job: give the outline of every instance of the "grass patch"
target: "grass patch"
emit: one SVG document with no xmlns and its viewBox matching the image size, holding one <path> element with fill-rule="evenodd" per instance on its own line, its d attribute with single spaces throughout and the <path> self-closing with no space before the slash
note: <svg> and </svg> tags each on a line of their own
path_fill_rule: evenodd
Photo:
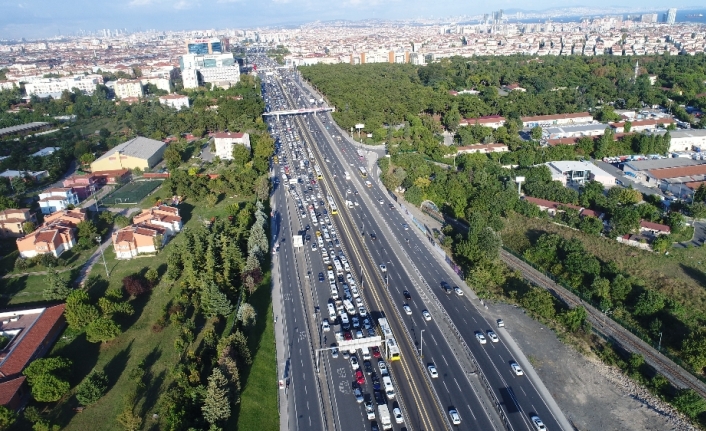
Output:
<svg viewBox="0 0 706 431">
<path fill-rule="evenodd" d="M 689 241 L 693 238 L 694 232 L 694 226 L 686 226 L 681 229 L 680 233 L 672 234 L 670 238 L 675 242 L 680 242 Z"/>
<path fill-rule="evenodd" d="M 270 276 L 267 276 L 260 287 L 251 297 L 249 301 L 257 311 L 258 319 L 255 328 L 251 329 L 247 335 L 250 349 L 253 354 L 253 362 L 250 368 L 241 374 L 241 378 L 247 376 L 242 389 L 241 400 L 233 416 L 236 420 L 235 429 L 242 431 L 254 430 L 267 431 L 279 429 L 277 369 L 273 315 L 271 303 Z M 231 425 L 224 429 L 234 429 Z"/>
</svg>

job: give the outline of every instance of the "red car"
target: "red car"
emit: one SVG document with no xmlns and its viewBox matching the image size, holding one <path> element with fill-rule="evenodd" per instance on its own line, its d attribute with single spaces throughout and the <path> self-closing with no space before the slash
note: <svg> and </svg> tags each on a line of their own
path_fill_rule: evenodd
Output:
<svg viewBox="0 0 706 431">
<path fill-rule="evenodd" d="M 352 340 L 352 336 L 350 332 L 349 331 L 345 331 L 344 334 L 344 339 L 348 341 L 351 340 Z"/>
<path fill-rule="evenodd" d="M 381 356 L 381 354 L 379 348 L 380 347 L 374 346 L 372 348 L 372 353 L 373 357 L 378 358 L 382 357 Z"/>
<path fill-rule="evenodd" d="M 312 185 L 317 183 L 316 182 L 316 181 L 312 179 L 311 182 Z"/>
<path fill-rule="evenodd" d="M 359 369 L 357 369 L 355 375 L 356 373 L 356 379 L 358 384 L 361 385 L 365 384 L 365 378 L 363 372 Z"/>
</svg>

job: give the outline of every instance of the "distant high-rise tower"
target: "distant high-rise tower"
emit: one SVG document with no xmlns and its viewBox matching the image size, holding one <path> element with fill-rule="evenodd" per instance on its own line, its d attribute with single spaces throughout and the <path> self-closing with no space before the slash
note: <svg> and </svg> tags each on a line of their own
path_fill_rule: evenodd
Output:
<svg viewBox="0 0 706 431">
<path fill-rule="evenodd" d="M 676 20 L 676 16 L 677 10 L 676 8 L 669 8 L 667 14 L 667 21 L 666 19 L 667 24 L 671 25 L 675 24 Z"/>
</svg>

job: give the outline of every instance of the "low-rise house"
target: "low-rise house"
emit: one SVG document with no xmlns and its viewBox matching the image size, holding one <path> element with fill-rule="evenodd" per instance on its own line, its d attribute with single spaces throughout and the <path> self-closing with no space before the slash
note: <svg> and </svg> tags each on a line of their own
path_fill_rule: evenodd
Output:
<svg viewBox="0 0 706 431">
<path fill-rule="evenodd" d="M 148 223 L 160 226 L 166 229 L 168 235 L 172 236 L 181 231 L 182 227 L 182 220 L 179 214 L 178 208 L 165 205 L 161 205 L 149 209 L 143 210 L 142 213 L 133 217 L 133 223 L 136 224 Z"/>
<path fill-rule="evenodd" d="M 663 224 L 651 222 L 645 220 L 641 220 L 639 229 L 641 233 L 648 233 L 654 236 L 667 235 L 671 233 L 671 230 L 669 226 Z"/>
<path fill-rule="evenodd" d="M 244 145 L 245 147 L 250 148 L 249 134 L 247 133 L 219 132 L 212 135 L 215 147 L 215 155 L 224 160 L 233 160 L 233 149 L 235 145 Z"/>
<path fill-rule="evenodd" d="M 33 232 L 23 237 L 16 240 L 17 245 L 20 256 L 24 258 L 31 258 L 38 255 L 49 253 L 58 258 L 63 252 L 72 248 L 76 243 L 76 238 L 74 233 L 74 229 L 70 223 L 61 220 L 57 220 L 50 224 L 46 224 L 40 227 Z"/>
<path fill-rule="evenodd" d="M 114 250 L 118 259 L 130 259 L 140 254 L 152 254 L 157 252 L 165 244 L 168 239 L 168 232 L 166 228 L 149 223 L 142 223 L 128 226 L 113 233 L 113 242 Z"/>
<path fill-rule="evenodd" d="M 7 209 L 0 212 L 0 238 L 19 237 L 23 236 L 25 234 L 23 224 L 27 222 L 31 222 L 36 223 L 36 219 L 35 215 L 31 213 L 29 209 Z"/>
<path fill-rule="evenodd" d="M 579 113 L 559 114 L 534 116 L 522 117 L 523 127 L 532 127 L 539 126 L 544 127 L 554 125 L 561 125 L 576 124 L 589 123 L 593 122 L 593 118 L 589 112 L 581 112 Z"/>
<path fill-rule="evenodd" d="M 631 123 L 630 131 L 634 133 L 645 131 L 653 131 L 661 127 L 666 127 L 676 122 L 671 118 L 652 118 L 650 119 L 636 120 Z M 623 133 L 625 130 L 625 126 L 626 122 L 620 122 L 616 123 L 609 123 L 610 127 L 617 133 Z"/>
<path fill-rule="evenodd" d="M 483 116 L 476 118 L 465 118 L 460 120 L 459 126 L 470 126 L 477 125 L 491 128 L 496 129 L 502 126 L 504 126 L 506 119 L 505 117 L 498 115 L 492 115 L 490 116 Z"/>
<path fill-rule="evenodd" d="M 491 144 L 478 144 L 466 146 L 462 146 L 457 148 L 457 154 L 466 154 L 481 153 L 483 154 L 499 152 L 505 152 L 509 151 L 508 146 L 504 144 L 498 143 L 493 143 Z"/>
<path fill-rule="evenodd" d="M 39 205 L 43 214 L 50 214 L 56 211 L 65 209 L 70 205 L 78 205 L 80 201 L 78 196 L 72 188 L 50 188 L 39 194 Z"/>
<path fill-rule="evenodd" d="M 0 334 L 9 340 L 0 350 L 0 405 L 4 406 L 13 411 L 19 411 L 25 404 L 29 398 L 30 392 L 29 387 L 25 384 L 26 378 L 21 373 L 31 362 L 47 354 L 65 326 L 65 320 L 63 315 L 65 303 L 44 308 L 9 310 L 0 311 Z"/>
<path fill-rule="evenodd" d="M 51 214 L 44 217 L 45 226 L 57 221 L 62 221 L 69 225 L 75 229 L 80 222 L 88 220 L 88 215 L 86 209 L 74 209 L 70 210 L 63 210 L 57 211 Z"/>
<path fill-rule="evenodd" d="M 580 212 L 584 209 L 583 208 L 572 204 L 567 204 L 528 196 L 524 196 L 523 199 L 528 202 L 537 205 L 541 211 L 547 211 L 551 216 L 555 216 L 559 212 L 563 212 L 565 208 L 569 208 L 574 209 Z"/>
<path fill-rule="evenodd" d="M 162 105 L 166 105 L 174 108 L 180 110 L 183 108 L 190 108 L 189 98 L 187 96 L 176 94 L 167 94 L 169 95 L 160 96 L 159 100 Z"/>
<path fill-rule="evenodd" d="M 29 177 L 36 181 L 40 181 L 46 178 L 48 178 L 49 174 L 47 170 L 37 171 L 29 171 L 23 170 L 21 171 L 8 169 L 0 174 L 0 177 L 4 177 L 9 179 L 18 178 L 18 177 L 23 178 Z"/>
<path fill-rule="evenodd" d="M 559 181 L 565 186 L 569 184 L 582 184 L 588 181 L 592 180 L 600 182 L 605 187 L 611 187 L 616 185 L 616 178 L 611 175 L 594 164 L 586 161 L 553 161 L 546 163 L 552 175 L 552 180 Z"/>
</svg>

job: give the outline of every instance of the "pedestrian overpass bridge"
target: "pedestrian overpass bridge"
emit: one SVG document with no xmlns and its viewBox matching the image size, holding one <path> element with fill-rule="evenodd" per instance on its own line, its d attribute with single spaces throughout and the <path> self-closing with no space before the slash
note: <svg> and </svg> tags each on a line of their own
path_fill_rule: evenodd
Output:
<svg viewBox="0 0 706 431">
<path fill-rule="evenodd" d="M 279 117 L 282 116 L 313 113 L 324 112 L 329 111 L 334 112 L 336 108 L 330 107 L 320 107 L 318 108 L 305 108 L 286 110 L 282 110 L 266 112 L 261 115 L 266 116 L 276 116 L 277 120 L 279 120 Z"/>
</svg>

